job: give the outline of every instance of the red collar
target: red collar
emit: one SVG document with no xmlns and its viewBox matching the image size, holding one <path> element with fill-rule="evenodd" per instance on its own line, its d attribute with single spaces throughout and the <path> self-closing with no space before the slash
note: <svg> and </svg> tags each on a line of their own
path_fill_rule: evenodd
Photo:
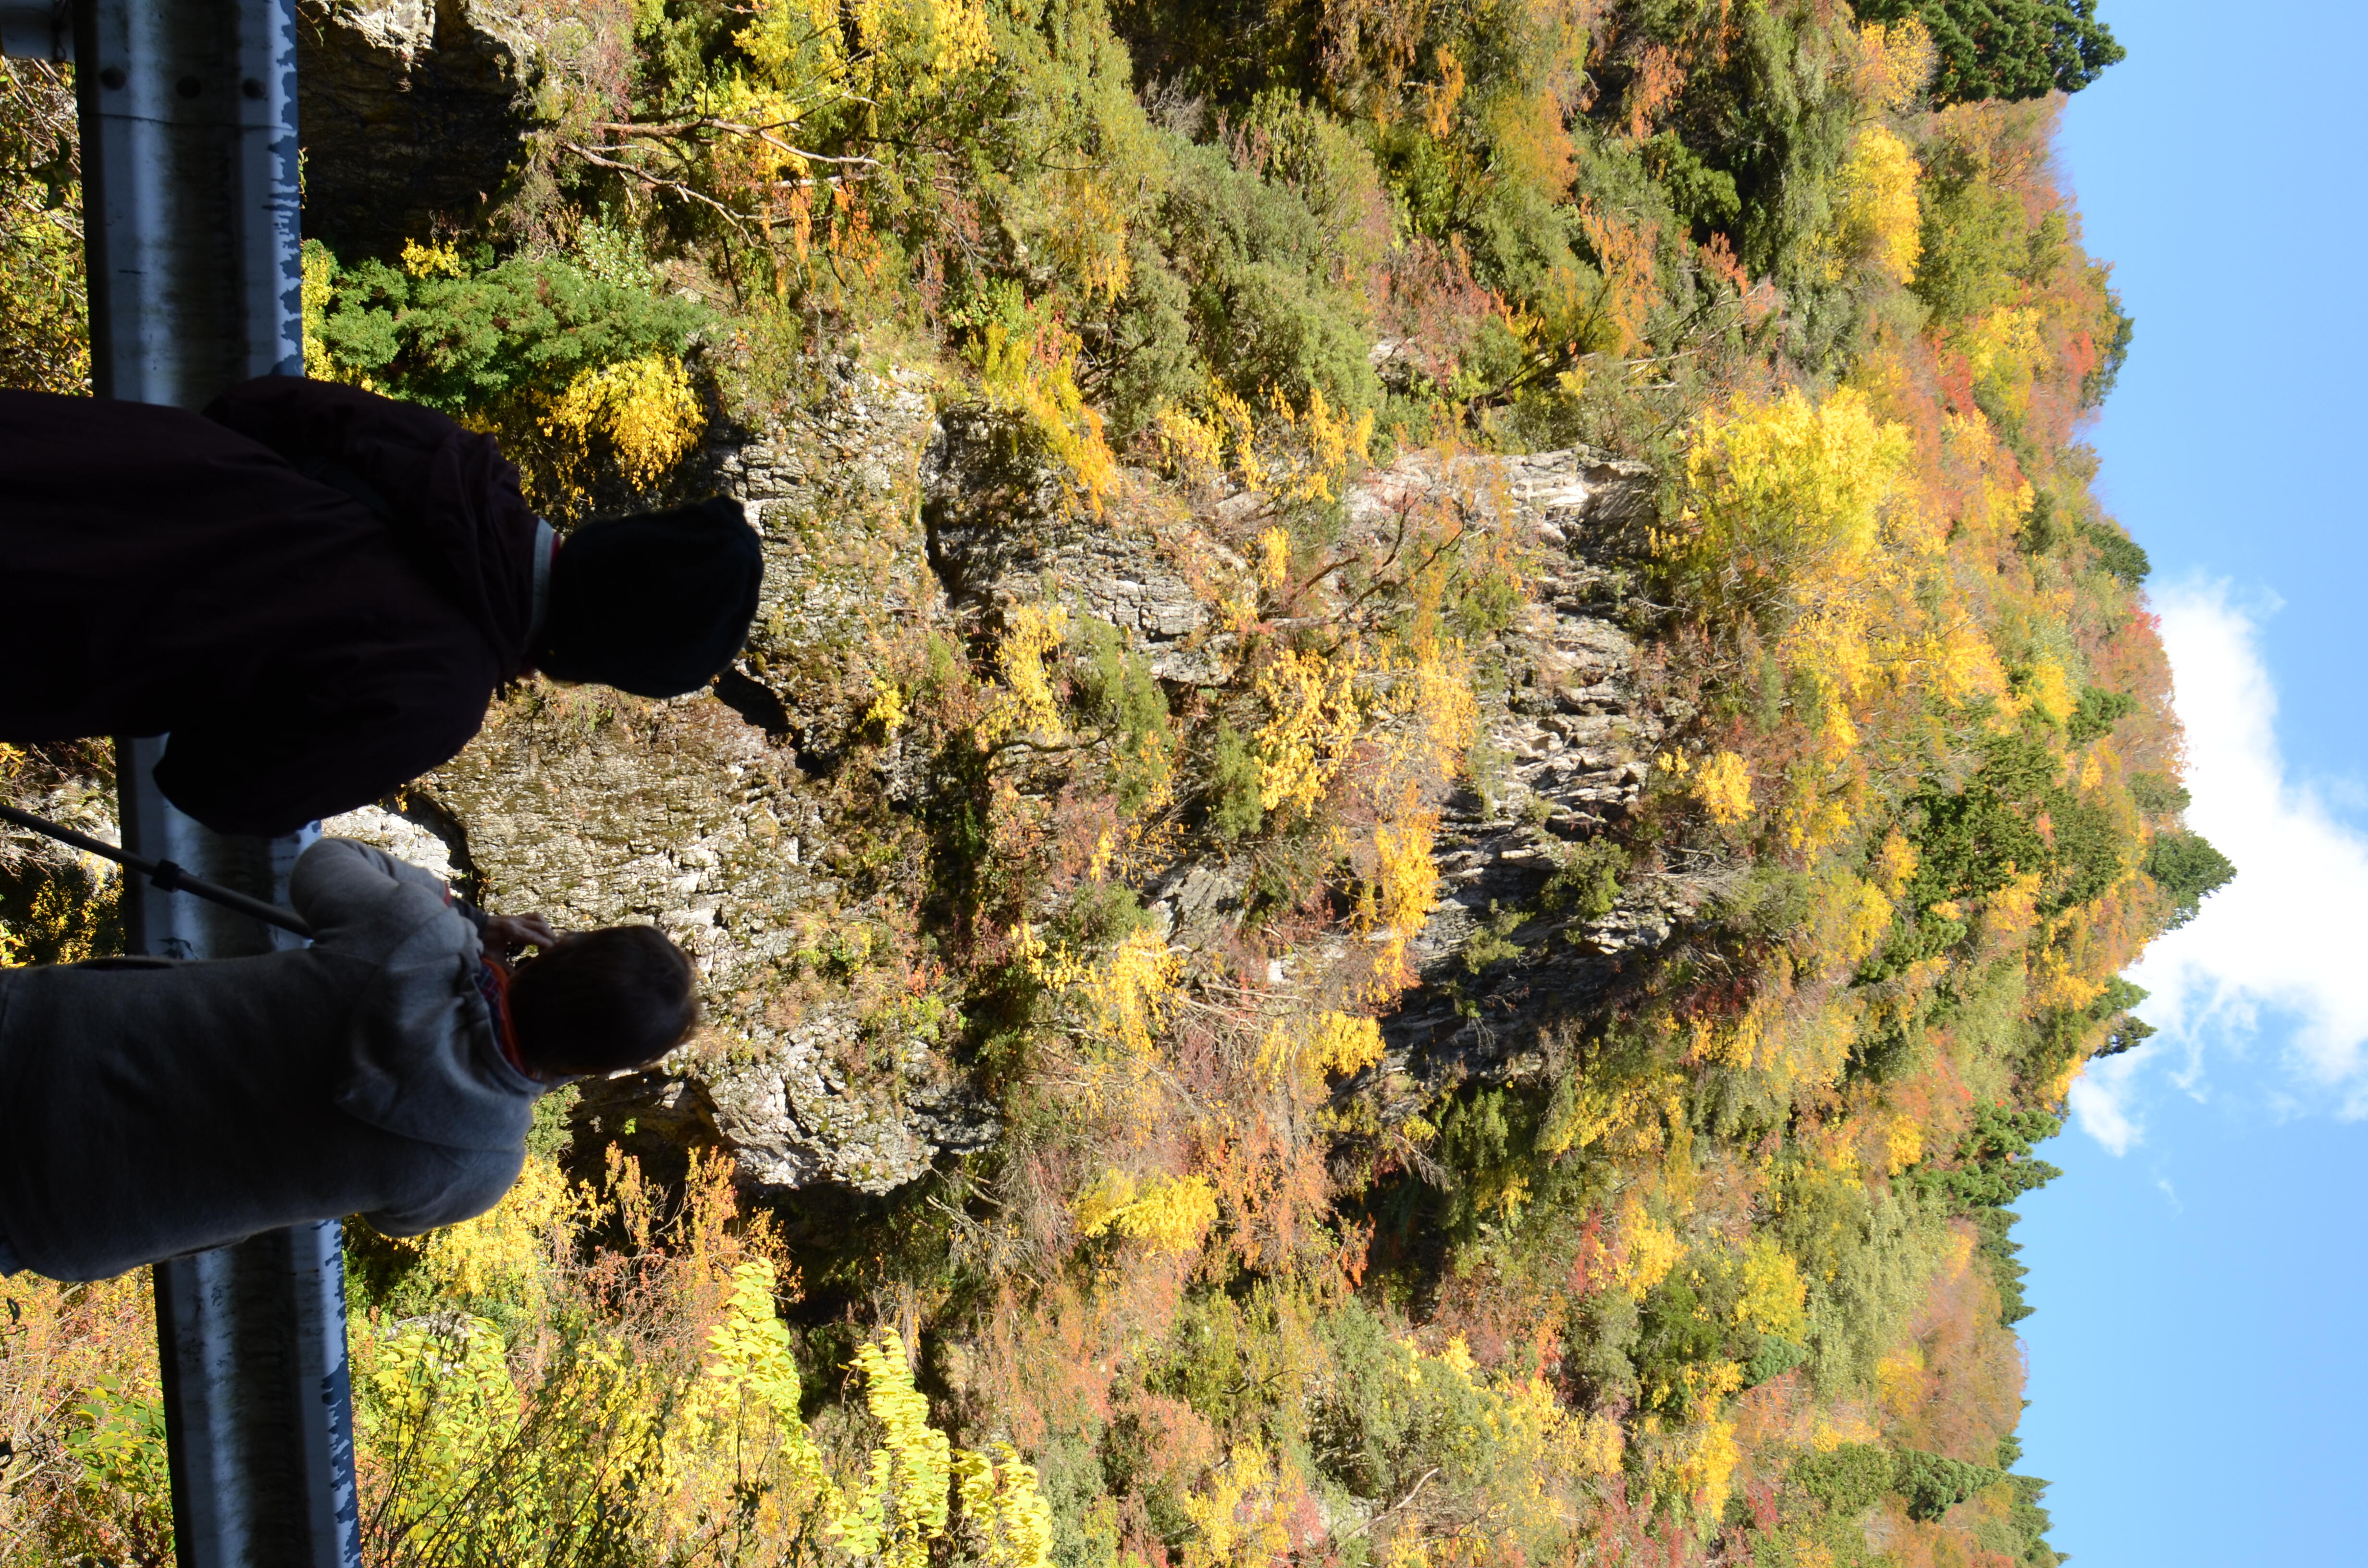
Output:
<svg viewBox="0 0 2368 1568">
<path fill-rule="evenodd" d="M 524 1062 L 516 1040 L 509 1003 L 509 991 L 513 977 L 507 965 L 491 958 L 481 959 L 484 971 L 491 982 L 489 1001 L 495 1028 L 496 1042 L 504 1060 L 522 1075 L 533 1081 L 541 1080 Z"/>
</svg>

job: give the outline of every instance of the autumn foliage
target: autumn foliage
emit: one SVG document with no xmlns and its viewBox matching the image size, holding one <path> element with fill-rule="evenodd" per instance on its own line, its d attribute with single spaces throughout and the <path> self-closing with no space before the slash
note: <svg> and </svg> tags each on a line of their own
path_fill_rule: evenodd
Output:
<svg viewBox="0 0 2368 1568">
<path fill-rule="evenodd" d="M 945 1051 L 996 1108 L 1000 1141 L 886 1198 L 742 1201 L 712 1155 L 669 1164 L 552 1138 L 502 1210 L 415 1244 L 354 1234 L 356 1405 L 373 1561 L 1104 1565 L 1801 1562 L 2054 1566 L 2037 1480 L 2015 1474 L 2022 1300 L 2009 1205 L 2052 1172 L 2033 1156 L 2084 1062 L 2134 1028 L 2123 969 L 2230 869 L 2180 823 L 2180 741 L 2136 547 L 2096 505 L 2081 426 L 2110 390 L 2132 329 L 2049 167 L 2056 106 L 2020 88 L 2101 67 L 2109 37 L 2051 62 L 1982 58 L 1957 5 L 1514 3 L 670 2 L 562 6 L 528 165 L 503 200 L 383 256 L 307 250 L 308 362 L 495 428 L 560 519 L 693 485 L 711 430 L 778 414 L 826 352 L 922 366 L 939 402 L 991 424 L 1061 516 L 1153 541 L 1209 612 L 1193 678 L 1158 671 L 1137 637 L 1057 594 L 883 633 L 846 658 L 837 795 L 878 918 L 801 941 L 797 977 Z M 161 1560 L 165 1512 L 144 1287 L 13 1281 L 0 1334 L 0 1537 L 13 1561 Z M 1493 796 L 1548 562 L 1486 464 L 1579 444 L 1647 465 L 1652 516 L 1587 541 L 1594 614 L 1634 642 L 1640 786 L 1616 812 L 1527 819 Z M 12 379 L 79 379 L 48 209 L 0 207 Z M 1534 877 L 1442 947 L 1454 835 L 1472 821 L 1521 825 Z M 1 915 L 23 958 L 78 957 L 104 930 L 38 898 L 76 871 L 13 859 Z M 1562 994 L 1549 1020 L 1441 1065 L 1409 1019 L 1471 1018 L 1521 984 Z M 12 148 L 40 150 L 57 85 L 11 76 Z M 9 790 L 47 800 L 82 760 L 10 755 Z M 1225 920 L 1187 932 L 1178 886 L 1205 874 L 1228 889 Z M 1668 936 L 1568 977 L 1657 909 Z M 1970 100 L 1986 70 L 2011 75 L 2015 101 Z"/>
</svg>

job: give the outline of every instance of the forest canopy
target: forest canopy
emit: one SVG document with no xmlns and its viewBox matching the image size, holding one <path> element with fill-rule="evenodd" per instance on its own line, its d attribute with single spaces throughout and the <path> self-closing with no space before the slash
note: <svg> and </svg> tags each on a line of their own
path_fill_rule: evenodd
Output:
<svg viewBox="0 0 2368 1568">
<path fill-rule="evenodd" d="M 528 684 L 418 801 L 529 816 L 559 756 L 629 756 L 690 791 L 699 724 L 757 725 L 766 756 L 732 776 L 771 835 L 745 875 L 829 875 L 780 907 L 667 1085 L 712 1084 L 825 1020 L 848 1094 L 926 1062 L 994 1131 L 882 1188 L 755 1181 L 719 1121 L 550 1101 L 518 1189 L 491 1215 L 412 1243 L 347 1229 L 365 1533 L 378 1562 L 1140 1564 L 1574 1562 L 2054 1565 L 2040 1480 L 2018 1473 L 2023 1269 L 2010 1231 L 2083 1064 L 2146 1038 L 2122 971 L 2236 871 L 2183 822 L 2180 736 L 2139 547 L 2098 505 L 2086 429 L 2135 331 L 2053 167 L 2057 112 L 2123 54 L 2089 0 L 529 0 L 533 105 L 504 188 L 385 239 L 314 224 L 304 244 L 306 366 L 495 431 L 556 524 L 794 469 L 824 501 L 755 505 L 772 574 L 751 650 L 712 697 L 666 708 Z M 70 1290 L 16 1276 L 0 1336 L 0 1539 L 12 1561 L 165 1560 L 170 1519 L 147 1292 L 135 1278 Z M 70 78 L 10 62 L 0 128 L 0 380 L 87 387 Z M 0 940 L 12 962 L 107 951 L 112 884 L 13 846 L 0 863 Z M 1177 590 L 1167 641 L 1059 574 L 985 576 L 1085 539 Z M 112 799 L 99 745 L 0 753 L 0 790 L 95 824 Z M 795 594 L 833 560 L 883 612 L 844 636 Z M 891 450 L 839 416 L 915 389 L 927 433 Z"/>
</svg>

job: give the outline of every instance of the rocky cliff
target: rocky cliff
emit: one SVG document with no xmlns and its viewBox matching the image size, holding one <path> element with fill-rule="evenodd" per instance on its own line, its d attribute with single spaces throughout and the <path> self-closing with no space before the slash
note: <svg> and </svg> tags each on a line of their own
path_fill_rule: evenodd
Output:
<svg viewBox="0 0 2368 1568">
<path fill-rule="evenodd" d="M 1171 694 L 1226 679 L 1230 660 L 1221 606 L 1250 575 L 1215 525 L 1259 498 L 1221 489 L 1196 494 L 1137 469 L 1097 515 L 987 407 L 935 408 L 924 376 L 836 362 L 821 372 L 802 406 L 763 429 L 723 431 L 705 458 L 714 485 L 742 501 L 763 535 L 767 569 L 756 634 L 743 661 L 710 692 L 663 703 L 537 685 L 501 705 L 467 753 L 391 801 L 326 825 L 442 869 L 495 909 L 541 909 L 564 926 L 653 920 L 697 957 L 707 1027 L 665 1070 L 586 1085 L 575 1112 L 586 1145 L 612 1140 L 667 1165 L 687 1147 L 725 1147 L 748 1187 L 774 1194 L 824 1185 L 880 1195 L 996 1136 L 996 1115 L 957 1051 L 943 982 L 898 969 L 892 996 L 878 965 L 933 895 L 919 822 L 931 809 L 938 763 L 882 732 L 872 709 L 895 651 L 928 636 L 987 641 L 1018 606 L 1064 606 L 1118 627 Z M 1645 784 L 1662 724 L 1642 687 L 1620 565 L 1654 512 L 1655 477 L 1638 465 L 1566 449 L 1517 458 L 1410 456 L 1361 480 L 1338 508 L 1348 530 L 1377 538 L 1415 509 L 1465 509 L 1500 529 L 1532 569 L 1532 600 L 1481 656 L 1490 669 L 1476 778 L 1446 804 L 1439 842 L 1441 901 L 1407 950 L 1426 978 L 1383 1025 L 1392 1053 L 1353 1090 L 1390 1102 L 1444 1079 L 1519 1074 L 1542 1029 L 1601 996 L 1631 953 L 1664 943 L 1707 891 L 1699 878 L 1607 870 L 1590 897 L 1558 897 L 1574 854 L 1619 824 Z M 1223 858 L 1188 857 L 1160 868 L 1137 891 L 1179 955 L 1216 949 L 1233 938 L 1244 907 L 1241 869 Z M 1034 768 L 1021 789 L 1049 800 L 1067 781 L 1060 765 Z M 1339 957 L 1318 949 L 1277 963 L 1320 970 Z"/>
</svg>

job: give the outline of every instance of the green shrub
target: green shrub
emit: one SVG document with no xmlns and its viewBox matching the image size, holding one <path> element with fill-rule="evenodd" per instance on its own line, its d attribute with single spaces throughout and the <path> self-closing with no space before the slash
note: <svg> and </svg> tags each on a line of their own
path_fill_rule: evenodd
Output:
<svg viewBox="0 0 2368 1568">
<path fill-rule="evenodd" d="M 459 413 L 530 392 L 554 396 L 581 372 L 659 351 L 679 356 L 710 314 L 703 307 L 632 283 L 611 280 L 556 257 L 522 257 L 488 265 L 465 276 L 413 276 L 378 260 L 330 267 L 331 288 L 319 335 L 339 370 L 368 377 L 383 390 L 448 413 Z"/>
</svg>

